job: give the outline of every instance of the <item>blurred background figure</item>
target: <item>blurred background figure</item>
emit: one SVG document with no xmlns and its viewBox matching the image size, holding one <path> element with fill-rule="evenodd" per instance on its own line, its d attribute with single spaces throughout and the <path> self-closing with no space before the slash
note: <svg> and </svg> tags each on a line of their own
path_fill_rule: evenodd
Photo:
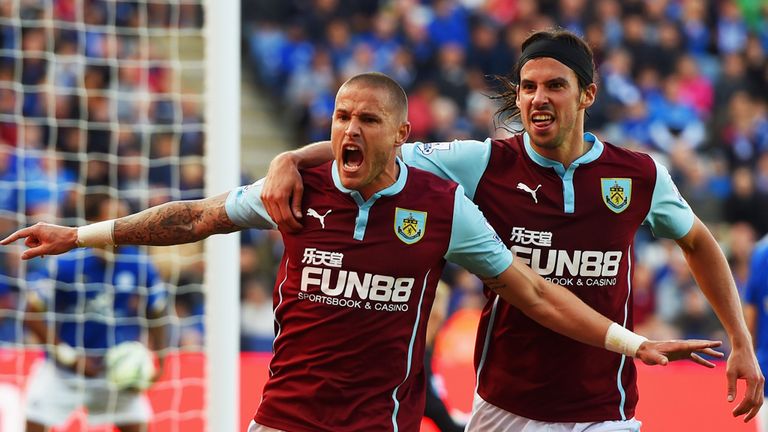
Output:
<svg viewBox="0 0 768 432">
<path fill-rule="evenodd" d="M 142 392 L 132 389 L 119 390 L 105 378 L 104 355 L 109 348 L 128 341 L 137 341 L 149 345 L 158 355 L 161 372 L 167 345 L 167 295 L 164 285 L 148 256 L 137 247 L 121 246 L 113 250 L 81 249 L 50 259 L 46 266 L 28 275 L 30 289 L 26 294 L 26 325 L 38 344 L 44 344 L 46 358 L 33 369 L 27 386 L 26 415 L 28 432 L 47 431 L 51 427 L 64 425 L 73 412 L 83 407 L 87 408 L 89 423 L 96 425 L 113 424 L 122 432 L 139 432 L 145 429 L 152 415 L 148 399 Z M 86 195 L 86 219 L 92 223 L 128 214 L 127 205 L 105 194 Z"/>
<path fill-rule="evenodd" d="M 750 276 L 746 285 L 744 310 L 746 319 L 755 343 L 758 360 L 762 369 L 767 371 L 768 365 L 768 236 L 766 236 L 755 247 L 750 266 Z M 764 404 L 759 414 L 758 432 L 768 432 L 768 409 Z"/>
<path fill-rule="evenodd" d="M 241 351 L 260 351 L 267 352 L 271 351 L 275 335 L 275 323 L 272 312 L 272 283 L 255 275 L 250 275 L 241 281 L 242 287 L 241 291 L 242 295 L 240 308 L 241 320 Z"/>
</svg>

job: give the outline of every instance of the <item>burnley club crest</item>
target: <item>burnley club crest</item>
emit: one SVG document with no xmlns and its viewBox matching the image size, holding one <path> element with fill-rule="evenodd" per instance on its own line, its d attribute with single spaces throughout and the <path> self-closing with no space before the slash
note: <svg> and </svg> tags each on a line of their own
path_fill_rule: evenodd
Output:
<svg viewBox="0 0 768 432">
<path fill-rule="evenodd" d="M 395 213 L 394 230 L 398 238 L 406 244 L 413 244 L 421 240 L 425 232 L 427 216 L 427 212 L 406 209 L 397 207 Z"/>
<path fill-rule="evenodd" d="M 631 200 L 631 194 L 632 180 L 629 178 L 601 178 L 601 189 L 603 200 L 608 208 L 615 213 L 620 213 L 627 209 Z"/>
</svg>

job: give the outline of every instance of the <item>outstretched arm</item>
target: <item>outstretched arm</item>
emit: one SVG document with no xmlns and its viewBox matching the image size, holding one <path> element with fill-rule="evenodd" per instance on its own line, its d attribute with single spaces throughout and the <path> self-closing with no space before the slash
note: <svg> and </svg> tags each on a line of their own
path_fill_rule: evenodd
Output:
<svg viewBox="0 0 768 432">
<path fill-rule="evenodd" d="M 712 235 L 703 223 L 697 217 L 689 233 L 677 241 L 683 252 L 696 281 L 712 306 L 729 337 L 733 349 L 727 363 L 728 399 L 729 403 L 736 398 L 737 380 L 745 380 L 747 384 L 746 392 L 744 398 L 733 410 L 734 417 L 746 414 L 744 421 L 748 421 L 756 415 L 763 402 L 764 377 L 760 370 L 754 351 L 753 344 L 743 314 L 738 293 L 725 257 Z"/>
<path fill-rule="evenodd" d="M 225 204 L 228 193 L 224 193 L 217 196 L 205 199 L 192 201 L 174 201 L 144 210 L 138 213 L 121 218 L 89 225 L 87 229 L 66 227 L 44 223 L 40 223 L 17 231 L 1 241 L 0 245 L 6 245 L 23 238 L 28 249 L 22 253 L 21 258 L 26 260 L 39 256 L 60 254 L 80 246 L 100 246 L 122 244 L 150 245 L 161 246 L 195 242 L 214 234 L 230 233 L 241 229 L 230 220 L 226 212 Z"/>
<path fill-rule="evenodd" d="M 531 318 L 552 330 L 587 344 L 600 347 L 637 358 L 649 365 L 661 364 L 680 359 L 690 359 L 699 364 L 714 368 L 714 364 L 700 357 L 697 352 L 716 357 L 722 357 L 722 353 L 712 350 L 722 343 L 718 341 L 649 341 L 625 329 L 592 309 L 566 288 L 547 281 L 518 260 L 514 260 L 512 265 L 495 278 L 483 278 L 486 285 L 505 300 L 515 306 Z"/>
<path fill-rule="evenodd" d="M 115 244 L 135 244 L 161 246 L 195 242 L 204 239 L 213 234 L 223 234 L 233 232 L 241 229 L 230 220 L 226 212 L 225 204 L 228 193 L 224 193 L 217 196 L 200 200 L 171 202 L 147 209 L 141 212 L 115 220 L 114 235 Z"/>
<path fill-rule="evenodd" d="M 281 153 L 273 159 L 269 166 L 261 196 L 262 201 L 269 215 L 277 225 L 290 231 L 295 231 L 301 229 L 301 220 L 302 216 L 301 201 L 303 190 L 303 184 L 298 170 L 319 165 L 333 159 L 330 141 L 311 144 L 299 149 Z"/>
</svg>

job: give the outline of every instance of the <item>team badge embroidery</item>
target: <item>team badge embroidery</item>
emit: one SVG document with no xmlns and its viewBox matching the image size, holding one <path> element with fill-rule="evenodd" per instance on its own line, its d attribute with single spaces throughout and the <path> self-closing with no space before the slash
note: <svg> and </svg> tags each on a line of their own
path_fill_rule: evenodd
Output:
<svg viewBox="0 0 768 432">
<path fill-rule="evenodd" d="M 401 208 L 397 207 L 395 213 L 394 230 L 398 238 L 406 244 L 414 244 L 423 238 L 426 228 L 427 212 Z"/>
<path fill-rule="evenodd" d="M 615 213 L 620 213 L 627 209 L 631 200 L 631 194 L 632 180 L 629 178 L 601 178 L 601 190 L 604 202 L 609 209 Z"/>
</svg>

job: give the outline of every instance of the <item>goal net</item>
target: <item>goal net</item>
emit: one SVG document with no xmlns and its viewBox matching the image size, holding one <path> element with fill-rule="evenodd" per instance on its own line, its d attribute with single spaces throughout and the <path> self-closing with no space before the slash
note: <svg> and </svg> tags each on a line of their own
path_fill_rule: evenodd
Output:
<svg viewBox="0 0 768 432">
<path fill-rule="evenodd" d="M 208 102 L 204 86 L 206 37 L 203 0 L 0 0 L 0 237 L 40 221 L 76 226 L 107 217 L 112 218 L 173 200 L 201 198 L 207 194 L 209 161 L 205 138 L 208 127 L 203 121 Z M 207 291 L 204 243 L 164 248 L 117 249 L 114 253 L 93 253 L 82 249 L 57 257 L 21 261 L 22 241 L 0 249 L 0 431 L 23 431 L 24 406 L 37 397 L 29 386 L 46 361 L 57 357 L 57 344 L 62 340 L 90 361 L 70 367 L 83 373 L 103 374 L 99 360 L 113 344 L 136 338 L 161 350 L 166 362 L 162 376 L 147 393 L 152 409 L 149 431 L 205 430 L 208 426 L 205 368 Z M 72 385 L 68 399 L 108 412 L 120 404 L 116 391 L 97 395 L 86 385 Z M 89 410 L 80 408 L 56 427 L 56 431 L 107 430 L 87 426 Z M 37 413 L 30 406 L 30 414 L 49 422 L 49 413 Z M 45 385 L 51 399 L 63 396 Z M 236 160 L 228 166 L 240 167 Z"/>
</svg>

